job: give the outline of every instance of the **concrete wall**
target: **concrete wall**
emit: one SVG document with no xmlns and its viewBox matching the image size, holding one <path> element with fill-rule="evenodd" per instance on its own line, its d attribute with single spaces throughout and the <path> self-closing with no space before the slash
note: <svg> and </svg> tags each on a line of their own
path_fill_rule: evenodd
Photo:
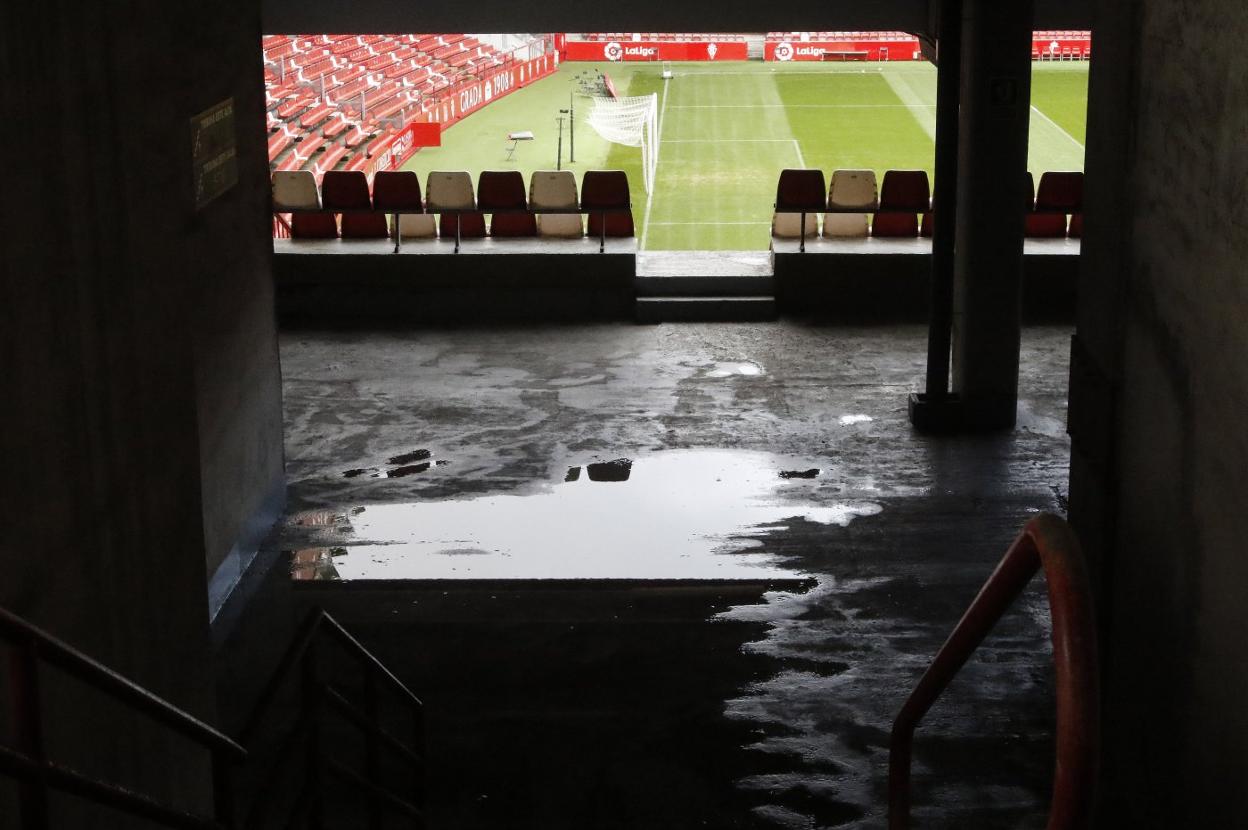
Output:
<svg viewBox="0 0 1248 830">
<path fill-rule="evenodd" d="M 280 472 L 280 403 L 267 243 L 262 94 L 258 61 L 259 5 L 251 0 L 232 0 L 211 5 L 22 3 L 0 4 L 0 110 L 11 115 L 0 144 L 6 163 L 0 186 L 0 298 L 0 453 L 5 471 L 0 508 L 0 603 L 197 715 L 212 717 L 206 567 L 232 545 L 231 536 Z M 207 798 L 204 758 L 182 743 L 164 739 L 50 673 L 46 679 L 50 702 L 65 704 L 46 724 L 59 758 L 195 806 Z M 193 210 L 190 117 L 230 95 L 236 102 L 241 181 L 202 213 Z M 94 827 L 103 819 L 59 814 L 55 826 Z"/>
<path fill-rule="evenodd" d="M 1248 282 L 1243 277 L 1248 248 L 1248 52 L 1248 7 L 1219 0 L 1100 0 L 1094 32 L 1098 53 L 1091 78 L 1086 231 L 1071 404 L 1074 446 L 1071 513 L 1091 550 L 1099 586 L 1105 655 L 1105 752 L 1101 826 L 1164 827 L 1228 827 L 1248 824 L 1248 672 L 1248 556 L 1241 527 L 1248 499 L 1248 434 L 1242 425 L 1248 402 Z"/>
<path fill-rule="evenodd" d="M 474 3 L 413 3 L 408 0 L 357 0 L 348 6 L 336 0 L 264 0 L 264 27 L 266 32 L 501 32 L 542 31 L 700 31 L 745 32 L 817 30 L 900 30 L 916 32 L 928 30 L 928 0 L 841 0 L 819 4 L 789 0 L 762 3 L 751 0 L 689 0 L 679 3 L 588 3 L 577 0 L 549 0 L 538 5 L 497 1 Z M 1036 28 L 1086 28 L 1090 20 L 1090 5 L 1084 0 L 1037 0 Z"/>
</svg>

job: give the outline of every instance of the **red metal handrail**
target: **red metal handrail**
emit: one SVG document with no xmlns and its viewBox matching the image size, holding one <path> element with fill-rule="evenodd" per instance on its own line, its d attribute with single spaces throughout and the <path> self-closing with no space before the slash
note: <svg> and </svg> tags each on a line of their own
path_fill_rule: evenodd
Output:
<svg viewBox="0 0 1248 830">
<path fill-rule="evenodd" d="M 889 830 L 905 830 L 909 827 L 911 758 L 914 729 L 1039 569 L 1044 568 L 1052 620 L 1052 638 L 1056 685 L 1056 765 L 1047 830 L 1072 830 L 1090 825 L 1099 754 L 1099 678 L 1095 622 L 1087 572 L 1077 538 L 1065 520 L 1044 513 L 1028 522 L 971 604 L 899 712 L 892 729 L 889 765 Z"/>
</svg>

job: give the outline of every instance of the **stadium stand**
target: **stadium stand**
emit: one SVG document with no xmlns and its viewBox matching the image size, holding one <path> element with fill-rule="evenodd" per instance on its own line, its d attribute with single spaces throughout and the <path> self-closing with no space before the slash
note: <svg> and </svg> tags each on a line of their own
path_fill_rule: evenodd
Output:
<svg viewBox="0 0 1248 830">
<path fill-rule="evenodd" d="M 857 210 L 874 212 L 869 235 L 884 238 L 932 237 L 933 215 L 930 208 L 929 182 L 925 171 L 885 171 L 880 197 L 877 204 L 875 172 L 868 170 L 834 170 L 831 177 L 826 206 L 821 206 L 814 187 L 822 188 L 822 171 L 805 169 L 782 170 L 777 187 L 776 212 L 773 216 L 772 236 L 779 239 L 796 239 L 802 234 L 796 217 L 799 211 L 807 211 L 806 236 L 815 236 L 814 215 L 824 211 L 821 235 L 826 238 L 864 238 L 868 236 L 867 216 Z M 1027 196 L 1023 206 L 1027 238 L 1080 238 L 1082 234 L 1082 205 L 1083 173 L 1076 171 L 1053 171 L 1042 174 L 1038 191 L 1032 189 L 1032 175 L 1027 173 Z M 916 218 L 922 212 L 921 228 Z"/>
<path fill-rule="evenodd" d="M 614 41 L 627 42 L 742 42 L 746 40 L 746 36 L 738 33 L 646 33 L 601 32 L 591 33 L 568 34 L 569 39 L 596 42 L 610 42 Z"/>
<path fill-rule="evenodd" d="M 265 80 L 270 165 L 276 171 L 310 170 L 318 177 L 331 170 L 363 171 L 404 125 L 415 119 L 429 120 L 436 111 L 439 120 L 447 121 L 459 93 L 492 72 L 524 61 L 518 52 L 504 53 L 468 34 L 405 34 L 401 35 L 268 35 L 262 40 Z"/>
</svg>

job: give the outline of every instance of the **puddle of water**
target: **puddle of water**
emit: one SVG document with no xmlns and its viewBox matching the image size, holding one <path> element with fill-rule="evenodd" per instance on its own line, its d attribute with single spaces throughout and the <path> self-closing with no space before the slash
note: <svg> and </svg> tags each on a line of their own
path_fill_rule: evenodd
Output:
<svg viewBox="0 0 1248 830">
<path fill-rule="evenodd" d="M 755 377 L 764 374 L 763 367 L 754 362 L 746 361 L 744 362 L 723 362 L 715 364 L 714 368 L 707 371 L 705 376 L 712 378 L 723 378 L 735 376 Z"/>
<path fill-rule="evenodd" d="M 840 417 L 839 421 L 840 425 L 845 426 L 870 422 L 874 420 L 871 416 L 864 414 L 848 414 Z"/>
<path fill-rule="evenodd" d="M 388 458 L 388 465 L 399 465 L 386 469 L 381 466 L 356 468 L 345 470 L 342 474 L 344 478 L 357 478 L 363 476 L 370 478 L 400 478 L 425 472 L 432 466 L 440 467 L 449 464 L 447 460 L 432 460 L 432 452 L 426 449 L 417 449 Z"/>
<path fill-rule="evenodd" d="M 796 461 L 762 453 L 720 450 L 681 450 L 654 453 L 635 459 L 591 463 L 568 469 L 565 479 L 533 495 L 500 495 L 469 499 L 368 506 L 352 511 L 350 532 L 344 540 L 347 554 L 332 558 L 332 576 L 321 559 L 318 579 L 761 579 L 799 576 L 759 549 L 761 542 L 743 535 L 757 536 L 783 528 L 784 521 L 798 517 L 815 522 L 845 526 L 855 517 L 879 513 L 882 507 L 870 502 L 795 500 L 803 497 L 777 474 Z M 806 488 L 807 499 L 818 490 Z"/>
</svg>

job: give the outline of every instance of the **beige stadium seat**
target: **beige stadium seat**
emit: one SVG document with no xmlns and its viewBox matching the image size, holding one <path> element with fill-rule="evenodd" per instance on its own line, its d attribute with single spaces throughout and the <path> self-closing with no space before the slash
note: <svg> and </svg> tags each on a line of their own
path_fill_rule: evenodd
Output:
<svg viewBox="0 0 1248 830">
<path fill-rule="evenodd" d="M 427 212 L 438 213 L 445 211 L 475 210 L 476 206 L 472 178 L 467 171 L 453 171 L 451 172 L 429 172 L 425 194 Z"/>
<path fill-rule="evenodd" d="M 877 180 L 873 170 L 836 170 L 832 174 L 828 198 L 828 208 L 860 208 L 873 213 L 878 206 Z M 855 238 L 867 237 L 868 232 L 868 217 L 865 213 L 827 213 L 824 218 L 823 233 L 824 237 Z"/>
<path fill-rule="evenodd" d="M 404 214 L 399 217 L 399 225 L 403 239 L 433 238 L 437 237 L 437 222 L 435 214 Z"/>
<path fill-rule="evenodd" d="M 796 239 L 801 237 L 801 213 L 796 213 L 773 213 L 772 232 L 773 237 L 782 238 L 791 238 Z M 818 235 L 818 220 L 817 213 L 805 213 L 805 236 L 812 239 Z"/>
<path fill-rule="evenodd" d="M 579 206 L 576 178 L 572 171 L 534 171 L 530 181 L 529 208 L 537 213 L 538 234 L 543 237 L 578 238 L 583 235 L 583 222 L 581 214 L 541 214 L 541 209 L 564 209 L 577 210 Z"/>
<path fill-rule="evenodd" d="M 278 171 L 273 174 L 273 200 L 274 210 L 278 212 L 286 210 L 315 210 L 321 208 L 315 177 L 311 171 Z"/>
</svg>

